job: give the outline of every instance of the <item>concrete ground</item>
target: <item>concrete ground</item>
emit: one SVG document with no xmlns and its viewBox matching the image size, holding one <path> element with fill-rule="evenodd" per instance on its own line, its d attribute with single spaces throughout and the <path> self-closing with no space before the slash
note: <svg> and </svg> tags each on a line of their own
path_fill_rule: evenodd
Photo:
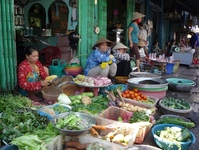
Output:
<svg viewBox="0 0 199 150">
<path fill-rule="evenodd" d="M 191 103 L 193 110 L 187 117 L 189 119 L 195 123 L 197 127 L 190 129 L 192 131 L 196 138 L 196 142 L 193 144 L 191 146 L 189 150 L 198 150 L 199 148 L 199 87 L 199 69 L 190 69 L 185 66 L 181 65 L 180 66 L 177 73 L 169 75 L 163 75 L 163 79 L 175 77 L 176 78 L 184 78 L 188 79 L 193 80 L 196 82 L 196 86 L 189 92 L 179 92 L 168 90 L 166 96 L 170 97 L 174 95 L 175 95 L 180 98 L 183 98 L 187 100 Z M 151 131 L 149 131 L 149 133 L 146 137 L 143 143 L 144 144 L 153 146 L 158 147 L 155 143 L 152 136 Z M 161 112 L 158 111 L 156 114 L 155 119 L 157 120 L 162 115 Z M 158 109 L 158 104 L 157 107 Z"/>
</svg>

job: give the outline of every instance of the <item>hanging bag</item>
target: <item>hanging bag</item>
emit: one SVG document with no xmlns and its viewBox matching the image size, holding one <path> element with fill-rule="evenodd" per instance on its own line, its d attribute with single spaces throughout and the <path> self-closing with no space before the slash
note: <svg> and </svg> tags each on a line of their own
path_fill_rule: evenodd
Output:
<svg viewBox="0 0 199 150">
<path fill-rule="evenodd" d="M 58 75 L 56 76 L 61 77 L 64 73 L 64 69 L 66 65 L 66 61 L 64 60 L 54 59 L 52 60 L 52 64 L 53 65 L 49 66 L 49 69 L 50 75 Z"/>
</svg>

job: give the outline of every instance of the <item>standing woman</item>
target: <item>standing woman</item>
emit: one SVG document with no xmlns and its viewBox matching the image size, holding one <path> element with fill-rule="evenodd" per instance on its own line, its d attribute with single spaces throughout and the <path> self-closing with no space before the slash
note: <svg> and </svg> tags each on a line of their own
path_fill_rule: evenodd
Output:
<svg viewBox="0 0 199 150">
<path fill-rule="evenodd" d="M 139 33 L 139 29 L 138 25 L 141 21 L 141 18 L 145 16 L 146 15 L 140 14 L 142 13 L 135 12 L 133 15 L 133 17 L 131 22 L 128 27 L 128 38 L 130 46 L 130 55 L 132 58 L 135 54 L 136 60 L 136 65 L 138 69 L 138 72 L 140 72 L 140 56 L 139 51 L 137 45 L 139 40 L 138 37 Z"/>
</svg>

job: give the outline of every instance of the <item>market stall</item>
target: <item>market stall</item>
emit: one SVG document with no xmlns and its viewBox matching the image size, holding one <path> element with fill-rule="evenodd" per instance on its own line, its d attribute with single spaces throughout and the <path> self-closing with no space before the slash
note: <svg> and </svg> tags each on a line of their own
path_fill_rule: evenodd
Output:
<svg viewBox="0 0 199 150">
<path fill-rule="evenodd" d="M 172 145 L 176 149 L 181 148 L 185 150 L 195 141 L 195 136 L 189 129 L 195 127 L 194 123 L 186 119 L 186 115 L 193 110 L 189 102 L 183 99 L 175 97 L 167 97 L 164 95 L 161 99 L 157 97 L 155 91 L 153 96 L 142 92 L 142 89 L 147 87 L 155 89 L 169 87 L 170 82 L 157 77 L 157 75 L 151 76 L 151 78 L 141 77 L 136 83 L 132 82 L 135 77 L 128 79 L 125 84 L 114 84 L 107 78 L 93 78 L 80 75 L 75 77 L 70 77 L 66 76 L 56 79 L 50 87 L 56 87 L 61 89 L 62 94 L 56 94 L 56 99 L 44 99 L 52 103 L 40 103 L 44 105 L 33 105 L 32 101 L 27 98 L 16 94 L 2 97 L 0 103 L 0 110 L 1 114 L 0 121 L 2 125 L 0 128 L 0 139 L 6 143 L 11 144 L 15 144 L 20 149 L 35 149 L 60 150 L 64 149 L 71 150 L 83 150 L 98 149 L 111 150 L 116 149 L 123 150 L 135 148 L 144 147 L 143 142 L 148 134 L 152 134 L 157 147 L 163 148 L 167 145 L 168 147 Z M 175 114 L 166 116 L 157 119 L 156 115 L 158 111 L 162 114 Z M 175 133 L 165 141 L 165 134 L 171 131 Z M 189 84 L 186 80 L 179 79 L 176 84 Z M 93 88 L 98 85 L 98 95 L 95 95 Z M 84 92 L 80 90 L 83 85 L 87 87 Z M 47 94 L 52 96 L 54 91 L 50 90 Z M 166 124 L 170 124 L 166 128 L 162 127 Z M 159 148 L 148 146 L 152 149 L 157 149 Z M 150 76 L 147 72 L 145 76 Z M 191 85 L 195 83 L 189 81 Z M 162 141 L 164 138 L 162 143 L 156 141 Z M 71 89 L 71 84 L 73 85 Z M 160 109 L 159 104 L 162 109 Z"/>
</svg>

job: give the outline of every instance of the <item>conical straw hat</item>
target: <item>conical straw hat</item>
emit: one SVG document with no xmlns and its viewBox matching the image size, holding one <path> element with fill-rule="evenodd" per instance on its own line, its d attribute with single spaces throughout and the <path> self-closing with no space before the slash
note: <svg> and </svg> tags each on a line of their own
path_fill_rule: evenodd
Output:
<svg viewBox="0 0 199 150">
<path fill-rule="evenodd" d="M 134 12 L 133 14 L 132 21 L 137 19 L 140 18 L 145 17 L 145 15 L 138 12 Z"/>
<path fill-rule="evenodd" d="M 103 43 L 107 43 L 110 44 L 111 48 L 113 46 L 113 42 L 105 38 L 101 38 L 93 45 L 92 49 L 96 49 L 94 48 L 99 44 Z"/>
<path fill-rule="evenodd" d="M 119 42 L 113 47 L 112 51 L 113 50 L 122 49 L 128 50 L 129 48 L 123 44 Z"/>
</svg>

